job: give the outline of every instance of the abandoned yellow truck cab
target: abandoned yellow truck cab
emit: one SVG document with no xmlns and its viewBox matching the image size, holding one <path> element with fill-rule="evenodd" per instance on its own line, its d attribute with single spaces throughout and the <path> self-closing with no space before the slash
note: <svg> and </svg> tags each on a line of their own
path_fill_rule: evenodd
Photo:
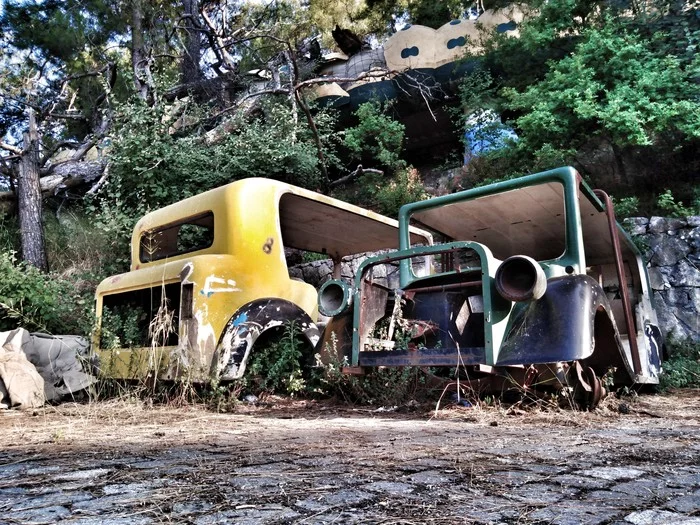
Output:
<svg viewBox="0 0 700 525">
<path fill-rule="evenodd" d="M 213 379 L 227 380 L 243 377 L 249 354 L 260 334 L 292 321 L 314 347 L 320 336 L 316 323 L 318 292 L 312 285 L 289 277 L 285 248 L 325 254 L 334 261 L 334 277 L 340 277 L 340 260 L 348 255 L 396 247 L 398 236 L 398 221 L 329 197 L 280 182 L 261 178 L 250 178 L 228 184 L 147 214 L 135 226 L 131 242 L 131 271 L 105 279 L 96 290 L 96 308 L 98 325 L 93 342 L 102 376 L 134 380 L 156 375 L 160 379 L 186 378 L 197 383 Z M 415 229 L 412 234 L 416 243 L 431 244 L 431 234 Z"/>
</svg>

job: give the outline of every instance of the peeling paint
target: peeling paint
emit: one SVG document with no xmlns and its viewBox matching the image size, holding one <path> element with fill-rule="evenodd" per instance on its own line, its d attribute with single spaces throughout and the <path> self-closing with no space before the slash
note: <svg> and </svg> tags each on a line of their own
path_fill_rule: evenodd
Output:
<svg viewBox="0 0 700 525">
<path fill-rule="evenodd" d="M 200 292 L 200 294 L 210 298 L 215 293 L 234 292 L 242 291 L 236 285 L 236 281 L 232 279 L 226 279 L 212 275 L 206 278 L 204 286 Z"/>
<path fill-rule="evenodd" d="M 194 284 L 194 282 L 189 280 L 189 279 L 194 271 L 194 264 L 191 262 L 187 262 L 183 267 L 181 271 L 179 276 L 182 284 Z"/>
<path fill-rule="evenodd" d="M 273 251 L 272 250 L 274 243 L 274 238 L 270 237 L 268 237 L 262 248 L 264 253 L 269 254 Z"/>
<path fill-rule="evenodd" d="M 293 319 L 297 320 L 302 328 L 305 337 L 315 346 L 320 338 L 320 334 L 315 324 L 308 319 L 307 314 L 291 303 L 280 304 L 278 300 L 263 300 L 256 304 L 251 304 L 245 309 L 234 315 L 217 349 L 217 355 L 214 368 L 220 379 L 228 380 L 237 379 L 244 375 L 250 354 L 254 347 L 255 342 L 261 334 L 270 330 L 284 326 L 287 322 Z"/>
<path fill-rule="evenodd" d="M 311 344 L 315 347 L 316 347 L 320 339 L 320 332 L 317 331 L 319 330 L 315 330 L 315 333 L 311 334 L 306 334 Z"/>
<path fill-rule="evenodd" d="M 197 336 L 197 342 L 196 347 L 198 351 L 199 363 L 204 366 L 208 366 L 206 355 L 207 354 L 206 349 L 214 344 L 216 340 L 216 334 L 211 324 L 204 321 L 207 317 L 206 313 L 198 309 L 194 316 L 198 325 Z"/>
</svg>

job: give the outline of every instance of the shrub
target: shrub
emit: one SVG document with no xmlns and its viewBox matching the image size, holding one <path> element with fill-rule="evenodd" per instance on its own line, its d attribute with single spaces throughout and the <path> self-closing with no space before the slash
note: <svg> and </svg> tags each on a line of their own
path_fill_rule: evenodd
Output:
<svg viewBox="0 0 700 525">
<path fill-rule="evenodd" d="M 618 200 L 611 197 L 613 203 L 613 207 L 616 215 L 618 219 L 635 216 L 633 215 L 637 213 L 640 203 L 639 198 L 635 196 L 625 197 Z"/>
<path fill-rule="evenodd" d="M 411 167 L 400 170 L 393 178 L 377 188 L 377 199 L 380 212 L 393 217 L 397 217 L 400 207 L 405 204 L 426 199 L 428 195 L 425 190 L 420 176 L 417 170 Z"/>
<path fill-rule="evenodd" d="M 17 260 L 14 252 L 0 254 L 0 330 L 11 330 L 21 326 L 29 330 L 40 331 L 55 334 L 89 334 L 92 324 L 92 300 L 76 291 L 74 284 L 55 274 L 46 274 L 31 266 Z"/>
<path fill-rule="evenodd" d="M 355 160 L 370 159 L 377 162 L 382 166 L 392 170 L 404 167 L 404 163 L 401 159 L 401 154 L 405 138 L 405 126 L 384 113 L 386 108 L 377 102 L 367 102 L 360 105 L 355 114 L 359 121 L 356 127 L 345 129 L 344 144 L 351 152 Z"/>
<path fill-rule="evenodd" d="M 667 216 L 673 217 L 684 218 L 693 215 L 695 210 L 689 207 L 684 206 L 683 202 L 676 202 L 671 190 L 668 189 L 658 196 L 657 205 Z"/>
<path fill-rule="evenodd" d="M 367 404 L 387 406 L 405 405 L 409 401 L 414 400 L 420 394 L 425 395 L 428 391 L 425 387 L 426 373 L 418 367 L 377 367 L 367 369 L 364 375 L 359 376 L 342 373 L 342 368 L 348 364 L 337 360 L 336 338 L 332 334 L 331 341 L 323 351 L 327 355 L 315 354 L 316 361 L 315 392 L 324 396 L 334 396 L 351 403 Z"/>
<path fill-rule="evenodd" d="M 401 206 L 405 204 L 422 200 L 429 196 L 425 190 L 419 172 L 411 167 L 401 169 L 393 176 L 389 176 L 379 173 L 367 172 L 357 179 L 357 183 L 350 188 L 346 188 L 335 192 L 333 196 L 342 200 L 358 204 L 366 208 L 372 209 L 391 217 L 396 217 Z"/>
<path fill-rule="evenodd" d="M 667 342 L 667 346 L 669 350 L 669 359 L 663 363 L 663 373 L 661 376 L 661 387 L 666 389 L 671 388 L 695 388 L 700 387 L 700 342 L 694 342 L 690 340 L 678 341 L 671 337 Z"/>
<path fill-rule="evenodd" d="M 245 381 L 248 388 L 255 393 L 272 392 L 284 394 L 297 394 L 305 392 L 307 388 L 304 366 L 304 350 L 307 345 L 294 322 L 290 322 L 284 328 L 280 337 L 270 336 L 268 340 L 258 342 L 252 353 L 247 368 Z"/>
</svg>

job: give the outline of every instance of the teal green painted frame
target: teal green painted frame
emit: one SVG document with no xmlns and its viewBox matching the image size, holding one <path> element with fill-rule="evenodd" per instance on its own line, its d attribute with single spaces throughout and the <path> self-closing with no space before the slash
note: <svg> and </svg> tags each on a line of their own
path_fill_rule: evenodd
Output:
<svg viewBox="0 0 700 525">
<path fill-rule="evenodd" d="M 554 182 L 562 184 L 563 189 L 565 218 L 565 249 L 561 256 L 551 260 L 539 261 L 548 277 L 554 274 L 569 273 L 585 273 L 586 265 L 583 242 L 579 200 L 580 195 L 590 200 L 599 211 L 604 211 L 604 205 L 573 168 L 565 167 L 426 200 L 404 205 L 399 211 L 399 251 L 367 259 L 360 266 L 355 278 L 353 309 L 354 318 L 351 366 L 359 366 L 360 340 L 360 316 L 362 281 L 364 271 L 374 265 L 399 260 L 399 272 L 400 287 L 404 288 L 423 277 L 415 276 L 410 263 L 410 258 L 438 254 L 465 248 L 472 249 L 480 255 L 485 318 L 485 364 L 494 365 L 498 359 L 498 353 L 508 329 L 514 304 L 503 299 L 496 291 L 494 281 L 495 273 L 500 261 L 495 258 L 487 246 L 473 241 L 458 241 L 424 247 L 411 247 L 409 236 L 410 219 L 413 213 L 532 186 Z"/>
<path fill-rule="evenodd" d="M 566 167 L 496 183 L 405 205 L 399 210 L 399 250 L 410 250 L 410 242 L 408 234 L 411 216 L 417 212 L 440 207 L 458 202 L 551 182 L 558 182 L 563 185 L 565 206 L 565 251 L 560 257 L 547 261 L 540 261 L 546 275 L 550 277 L 550 266 L 565 268 L 570 265 L 574 270 L 568 273 L 585 273 L 586 264 L 581 231 L 582 226 L 578 198 L 579 192 L 583 193 L 601 212 L 605 207 L 572 167 Z M 417 279 L 411 270 L 407 260 L 400 267 L 400 280 L 402 288 Z"/>
<path fill-rule="evenodd" d="M 375 265 L 399 260 L 400 265 L 411 263 L 409 258 L 431 255 L 435 255 L 465 248 L 474 250 L 479 256 L 481 261 L 482 283 L 482 291 L 484 303 L 485 321 L 485 354 L 488 364 L 495 364 L 497 357 L 497 350 L 500 346 L 505 335 L 512 304 L 502 299 L 496 290 L 494 278 L 499 263 L 485 245 L 470 241 L 460 241 L 437 245 L 412 248 L 369 258 L 362 262 L 357 271 L 354 284 L 353 309 L 354 321 L 353 326 L 351 366 L 359 366 L 360 338 L 360 318 L 362 282 L 365 270 Z"/>
<path fill-rule="evenodd" d="M 403 206 L 399 213 L 399 251 L 367 259 L 360 266 L 355 278 L 353 293 L 354 302 L 353 309 L 354 316 L 352 340 L 351 367 L 362 367 L 361 336 L 363 329 L 361 313 L 364 274 L 374 265 L 393 262 L 399 262 L 399 289 L 420 289 L 420 282 L 429 277 L 415 275 L 410 258 L 446 253 L 461 249 L 471 249 L 479 255 L 481 266 L 444 272 L 437 275 L 447 275 L 465 271 L 480 271 L 484 306 L 484 364 L 494 366 L 508 362 L 508 354 L 499 358 L 506 338 L 518 321 L 519 313 L 523 313 L 528 305 L 506 301 L 495 289 L 495 273 L 502 261 L 496 258 L 487 245 L 474 241 L 455 241 L 429 246 L 410 246 L 409 231 L 411 217 L 418 212 L 538 185 L 556 183 L 561 184 L 564 209 L 564 252 L 556 258 L 538 261 L 551 283 L 564 282 L 554 278 L 587 276 L 587 269 L 583 228 L 588 217 L 582 217 L 582 202 L 589 202 L 596 211 L 605 212 L 607 196 L 599 198 L 573 168 L 565 167 L 410 204 Z M 651 294 L 648 275 L 637 247 L 618 223 L 616 227 L 617 238 L 636 260 L 641 284 L 641 294 Z M 628 371 L 633 382 L 659 382 L 654 380 L 658 363 L 654 364 L 654 354 L 650 345 L 647 349 L 648 367 L 642 375 Z M 651 320 L 653 327 L 659 324 L 649 302 L 643 319 Z M 621 355 L 629 362 L 629 354 L 634 348 L 623 348 L 617 335 L 615 341 Z M 663 348 L 663 339 L 655 339 L 655 346 Z M 372 361 L 372 365 L 381 364 L 381 357 Z M 593 294 L 597 293 L 595 286 L 587 287 Z M 444 355 L 452 355 L 449 348 Z M 587 206 L 585 214 L 591 210 Z M 614 256 L 619 259 L 620 252 Z"/>
</svg>

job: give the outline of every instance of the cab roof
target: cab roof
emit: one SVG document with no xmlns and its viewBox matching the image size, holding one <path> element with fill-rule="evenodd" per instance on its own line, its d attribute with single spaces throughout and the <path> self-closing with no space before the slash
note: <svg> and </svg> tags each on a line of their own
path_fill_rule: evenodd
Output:
<svg viewBox="0 0 700 525">
<path fill-rule="evenodd" d="M 138 239 L 141 234 L 176 223 L 186 217 L 193 217 L 208 211 L 224 210 L 232 206 L 247 206 L 251 212 L 238 215 L 244 220 L 257 220 L 261 213 L 278 213 L 280 230 L 285 247 L 294 248 L 342 257 L 347 255 L 398 247 L 398 221 L 388 217 L 325 195 L 275 180 L 262 178 L 247 178 L 205 192 L 147 214 L 138 222 L 134 230 L 134 239 Z M 418 244 L 432 244 L 432 234 L 414 227 L 411 231 L 411 242 Z M 244 223 L 231 226 L 245 228 Z"/>
<path fill-rule="evenodd" d="M 568 187 L 572 188 L 578 203 L 583 246 L 588 264 L 599 264 L 613 259 L 613 248 L 604 205 L 573 168 L 560 169 L 485 186 L 404 206 L 401 211 L 402 220 L 411 220 L 412 224 L 442 235 L 450 240 L 476 241 L 487 246 L 497 258 L 504 259 L 510 255 L 523 254 L 540 261 L 555 259 L 563 254 L 566 247 L 565 196 Z M 628 242 L 622 242 L 622 249 L 629 255 L 635 250 Z"/>
</svg>

